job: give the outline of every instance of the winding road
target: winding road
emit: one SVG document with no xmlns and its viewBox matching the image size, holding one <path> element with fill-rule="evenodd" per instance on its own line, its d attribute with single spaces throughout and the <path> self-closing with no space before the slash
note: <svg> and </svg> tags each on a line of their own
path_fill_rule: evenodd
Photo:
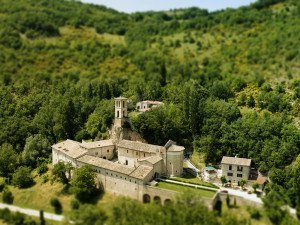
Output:
<svg viewBox="0 0 300 225">
<path fill-rule="evenodd" d="M 37 210 L 25 208 L 22 208 L 17 206 L 1 203 L 0 204 L 0 209 L 4 209 L 6 208 L 13 212 L 19 212 L 23 214 L 30 215 L 28 216 L 40 217 L 40 212 Z M 64 220 L 64 216 L 60 215 L 57 215 L 52 213 L 44 212 L 44 218 L 47 219 L 57 221 L 62 221 Z"/>
</svg>

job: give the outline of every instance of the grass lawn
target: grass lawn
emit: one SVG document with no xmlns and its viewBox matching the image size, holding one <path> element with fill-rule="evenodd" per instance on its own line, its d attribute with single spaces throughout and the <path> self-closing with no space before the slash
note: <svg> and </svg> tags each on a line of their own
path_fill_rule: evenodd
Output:
<svg viewBox="0 0 300 225">
<path fill-rule="evenodd" d="M 6 223 L 1 220 L 0 221 L 0 225 L 8 225 Z"/>
<path fill-rule="evenodd" d="M 171 178 L 169 179 L 183 182 L 193 184 L 205 186 L 219 189 L 216 185 L 206 182 L 205 182 L 201 180 L 197 177 L 192 176 L 192 175 L 188 173 L 183 177 L 177 177 Z"/>
<path fill-rule="evenodd" d="M 70 203 L 74 196 L 63 191 L 63 186 L 61 183 L 55 182 L 52 185 L 50 181 L 43 183 L 42 178 L 34 173 L 35 175 L 34 181 L 35 179 L 35 185 L 29 188 L 24 189 L 20 189 L 14 186 L 8 185 L 9 189 L 12 191 L 14 198 L 13 205 L 19 206 L 21 207 L 34 209 L 39 210 L 43 210 L 47 212 L 51 212 L 54 213 L 53 207 L 50 204 L 50 200 L 54 197 L 58 198 L 61 203 L 63 207 L 63 211 L 62 214 L 68 214 L 71 210 Z M 118 197 L 106 192 L 102 197 L 98 200 L 97 205 L 105 206 L 110 204 Z M 49 177 L 51 177 L 51 173 L 49 170 L 47 173 Z M 2 193 L 0 193 L 0 201 L 2 201 Z M 51 224 L 58 224 L 57 222 L 55 223 L 54 222 Z"/>
<path fill-rule="evenodd" d="M 196 195 L 201 195 L 199 196 L 205 197 L 212 198 L 216 192 L 202 189 L 198 189 L 190 187 L 188 187 L 180 185 L 163 182 L 159 182 L 157 186 L 159 188 L 171 190 L 179 192 L 187 192 L 192 193 Z"/>
<path fill-rule="evenodd" d="M 9 185 L 9 189 L 12 191 L 14 198 L 13 204 L 21 207 L 47 211 L 48 212 L 55 212 L 50 204 L 50 198 L 57 197 L 61 203 L 63 207 L 63 213 L 70 211 L 70 203 L 72 196 L 68 194 L 63 194 L 63 185 L 59 183 L 55 182 L 52 185 L 49 181 L 45 183 L 42 182 L 42 178 L 36 175 L 35 180 L 36 184 L 30 188 L 22 189 Z M 2 193 L 0 198 L 2 201 Z M 50 177 L 50 173 L 48 172 L 48 173 Z"/>
</svg>

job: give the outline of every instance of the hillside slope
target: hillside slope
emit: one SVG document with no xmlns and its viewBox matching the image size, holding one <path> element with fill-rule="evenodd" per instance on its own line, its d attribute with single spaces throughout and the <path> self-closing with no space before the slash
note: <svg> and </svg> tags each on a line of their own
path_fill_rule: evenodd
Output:
<svg viewBox="0 0 300 225">
<path fill-rule="evenodd" d="M 300 111 L 300 16 L 300 3 L 296 0 L 260 0 L 250 6 L 213 12 L 196 8 L 174 10 L 167 12 L 150 12 L 130 14 L 120 13 L 104 7 L 85 4 L 76 1 L 58 0 L 0 0 L 0 169 L 0 176 L 10 177 L 18 165 L 36 167 L 40 158 L 49 158 L 52 144 L 65 139 L 102 139 L 107 137 L 107 129 L 111 126 L 114 115 L 114 97 L 122 95 L 131 99 L 134 105 L 139 100 L 159 100 L 165 102 L 164 106 L 131 118 L 135 129 L 150 143 L 164 145 L 170 138 L 192 151 L 198 151 L 207 163 L 218 163 L 224 155 L 252 158 L 254 167 L 268 174 L 273 184 L 268 188 L 275 192 L 274 198 L 284 194 L 286 198 L 279 204 L 289 204 L 300 209 L 299 173 L 300 135 L 299 125 Z"/>
</svg>

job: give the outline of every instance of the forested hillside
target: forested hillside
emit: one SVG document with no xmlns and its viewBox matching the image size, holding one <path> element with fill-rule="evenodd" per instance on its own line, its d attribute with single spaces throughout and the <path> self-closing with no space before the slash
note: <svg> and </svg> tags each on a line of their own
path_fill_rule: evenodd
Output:
<svg viewBox="0 0 300 225">
<path fill-rule="evenodd" d="M 300 46 L 300 3 L 296 0 L 260 0 L 250 6 L 213 12 L 197 8 L 179 9 L 166 12 L 152 12 L 125 14 L 100 6 L 84 4 L 76 1 L 58 0 L 0 0 L 0 176 L 11 176 L 16 166 L 27 165 L 35 168 L 38 157 L 45 158 L 50 156 L 52 144 L 65 139 L 86 139 L 105 138 L 113 118 L 113 98 L 122 95 L 132 99 L 133 105 L 139 100 L 159 100 L 164 102 L 165 106 L 132 118 L 135 128 L 150 143 L 165 144 L 170 138 L 185 146 L 188 150 L 199 151 L 205 156 L 206 162 L 219 162 L 223 155 L 250 157 L 261 172 L 268 172 L 273 184 L 269 188 L 271 201 L 284 194 L 283 202 L 300 208 Z"/>
</svg>

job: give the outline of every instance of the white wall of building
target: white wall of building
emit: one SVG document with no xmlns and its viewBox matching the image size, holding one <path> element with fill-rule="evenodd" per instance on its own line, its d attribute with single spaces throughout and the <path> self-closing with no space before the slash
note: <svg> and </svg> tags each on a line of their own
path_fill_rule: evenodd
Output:
<svg viewBox="0 0 300 225">
<path fill-rule="evenodd" d="M 223 164 L 221 165 L 222 171 L 222 175 L 226 177 L 226 179 L 231 181 L 232 182 L 237 182 L 241 180 L 241 179 L 248 180 L 250 171 L 250 167 L 248 166 L 241 166 L 235 165 Z M 230 167 L 231 165 L 231 169 Z"/>
</svg>

